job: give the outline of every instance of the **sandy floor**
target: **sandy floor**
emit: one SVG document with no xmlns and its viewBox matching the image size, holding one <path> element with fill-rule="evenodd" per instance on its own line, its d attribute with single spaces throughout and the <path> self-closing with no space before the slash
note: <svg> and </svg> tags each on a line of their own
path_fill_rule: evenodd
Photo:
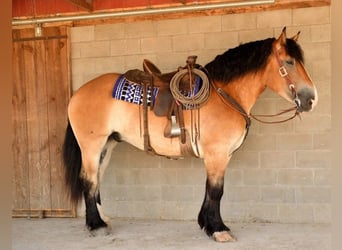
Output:
<svg viewBox="0 0 342 250">
<path fill-rule="evenodd" d="M 313 250 L 326 250 L 330 249 L 330 226 L 323 224 L 266 224 L 262 223 L 240 224 L 229 224 L 234 235 L 239 241 L 231 243 L 219 243 L 215 242 L 199 229 L 196 222 L 192 221 L 131 220 L 119 219 L 112 220 L 113 231 L 111 235 L 106 235 L 104 231 L 99 231 L 95 237 L 90 235 L 85 228 L 83 218 L 76 219 L 13 219 L 12 223 L 12 249 L 34 250 L 47 249 L 65 250 L 72 249 L 153 249 L 175 249 L 179 250 L 188 249 L 218 249 L 241 250 L 253 249 L 262 250 L 274 249 L 275 250 L 287 250 L 292 249 L 300 250 L 304 249 Z"/>
</svg>

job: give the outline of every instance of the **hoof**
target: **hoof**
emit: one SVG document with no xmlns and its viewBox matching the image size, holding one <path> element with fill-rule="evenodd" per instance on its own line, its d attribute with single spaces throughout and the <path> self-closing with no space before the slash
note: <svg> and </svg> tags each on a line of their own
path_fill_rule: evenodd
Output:
<svg viewBox="0 0 342 250">
<path fill-rule="evenodd" d="M 216 232 L 212 234 L 214 235 L 212 235 L 215 241 L 220 242 L 236 242 L 236 238 L 231 235 L 228 231 L 222 231 L 220 232 Z"/>
<path fill-rule="evenodd" d="M 103 236 L 113 235 L 112 234 L 112 228 L 110 224 L 109 224 L 105 227 L 101 227 L 96 229 L 92 229 L 87 226 L 86 225 L 86 229 L 88 232 L 90 237 Z"/>
</svg>

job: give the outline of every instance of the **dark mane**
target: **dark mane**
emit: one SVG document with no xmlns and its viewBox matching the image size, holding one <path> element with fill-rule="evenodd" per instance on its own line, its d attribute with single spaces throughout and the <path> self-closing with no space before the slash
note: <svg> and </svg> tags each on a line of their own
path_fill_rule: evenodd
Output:
<svg viewBox="0 0 342 250">
<path fill-rule="evenodd" d="M 230 49 L 222 54 L 217 56 L 214 60 L 208 63 L 205 67 L 208 72 L 211 79 L 221 81 L 227 83 L 231 81 L 248 73 L 256 72 L 257 71 L 263 69 L 266 65 L 267 60 L 272 51 L 272 44 L 275 38 L 270 38 L 263 40 L 255 41 L 239 45 L 240 46 Z M 299 45 L 294 41 L 290 39 L 287 39 L 286 52 L 292 57 L 299 61 L 303 62 L 303 53 Z"/>
</svg>

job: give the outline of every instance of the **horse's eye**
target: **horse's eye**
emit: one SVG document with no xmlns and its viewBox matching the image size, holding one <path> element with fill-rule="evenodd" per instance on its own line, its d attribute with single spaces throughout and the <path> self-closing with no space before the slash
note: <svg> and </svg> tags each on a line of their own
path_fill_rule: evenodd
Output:
<svg viewBox="0 0 342 250">
<path fill-rule="evenodd" d="M 295 64 L 295 60 L 291 59 L 289 60 L 287 60 L 285 61 L 287 65 L 292 66 Z"/>
</svg>

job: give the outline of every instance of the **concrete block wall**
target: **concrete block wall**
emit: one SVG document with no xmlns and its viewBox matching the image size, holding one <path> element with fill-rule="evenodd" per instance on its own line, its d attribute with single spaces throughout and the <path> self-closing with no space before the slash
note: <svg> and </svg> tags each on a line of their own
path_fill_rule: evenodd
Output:
<svg viewBox="0 0 342 250">
<path fill-rule="evenodd" d="M 331 218 L 331 156 L 330 133 L 331 125 L 330 89 L 331 85 L 331 57 L 330 52 L 331 38 L 330 7 L 317 7 L 252 13 L 197 17 L 180 19 L 108 24 L 71 28 L 72 54 L 72 74 L 73 86 L 75 90 L 85 82 L 98 75 L 109 72 L 124 72 L 129 69 L 136 68 L 142 69 L 142 61 L 145 57 L 156 63 L 162 71 L 171 71 L 184 64 L 188 55 L 198 55 L 198 63 L 205 64 L 224 51 L 241 43 L 280 35 L 281 28 L 286 25 L 289 36 L 301 30 L 300 43 L 305 53 L 306 67 L 317 87 L 319 96 L 319 104 L 313 112 L 303 114 L 301 118 L 279 125 L 266 125 L 253 121 L 249 136 L 241 149 L 235 153 L 226 173 L 224 194 L 221 205 L 222 215 L 225 221 L 249 222 L 253 221 L 303 223 L 329 223 Z M 197 218 L 204 194 L 206 176 L 203 162 L 198 159 L 169 160 L 162 157 L 148 155 L 123 142 L 114 151 L 101 188 L 104 210 L 111 217 L 151 218 L 193 220 Z M 254 113 L 274 113 L 291 105 L 270 91 L 266 91 L 258 101 L 253 109 Z"/>
</svg>

